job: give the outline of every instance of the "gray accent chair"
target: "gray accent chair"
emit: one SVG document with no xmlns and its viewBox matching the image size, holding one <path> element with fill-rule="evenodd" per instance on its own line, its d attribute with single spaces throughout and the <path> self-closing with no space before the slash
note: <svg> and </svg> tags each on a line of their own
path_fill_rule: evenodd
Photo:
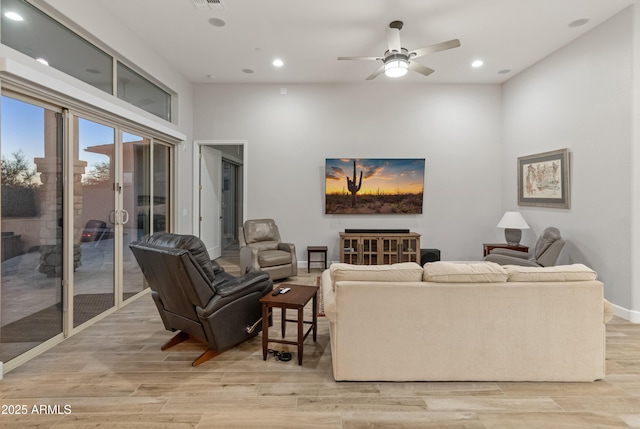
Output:
<svg viewBox="0 0 640 429">
<path fill-rule="evenodd" d="M 260 270 L 266 271 L 270 276 L 272 280 L 279 280 L 297 275 L 297 259 L 294 243 L 282 243 L 278 228 L 273 219 L 257 219 L 245 221 L 243 226 L 239 228 L 240 256 L 241 273 L 245 273 Z"/>
<path fill-rule="evenodd" d="M 485 257 L 484 260 L 497 263 L 501 265 L 516 265 L 536 267 L 540 267 L 554 266 L 565 243 L 558 229 L 554 227 L 548 227 L 543 232 L 538 239 L 534 248 L 531 256 L 526 252 L 522 252 L 510 249 L 498 248 L 493 249 L 490 254 Z"/>
<path fill-rule="evenodd" d="M 260 298 L 273 291 L 273 283 L 266 272 L 256 271 L 238 278 L 226 272 L 220 265 L 210 259 L 204 243 L 196 236 L 165 233 L 157 233 L 138 242 L 133 242 L 129 245 L 148 283 L 154 301 L 166 329 L 178 333 L 160 348 L 164 350 L 190 338 L 204 342 L 208 347 L 191 365 L 196 366 L 232 347 L 256 335 L 260 331 L 262 311 Z"/>
</svg>

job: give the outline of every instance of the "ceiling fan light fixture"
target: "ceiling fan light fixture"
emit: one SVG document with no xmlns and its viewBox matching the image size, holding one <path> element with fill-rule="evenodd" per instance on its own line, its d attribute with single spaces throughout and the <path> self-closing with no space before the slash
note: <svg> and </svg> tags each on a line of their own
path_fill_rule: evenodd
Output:
<svg viewBox="0 0 640 429">
<path fill-rule="evenodd" d="M 384 65 L 384 72 L 386 76 L 394 78 L 397 77 L 401 77 L 407 74 L 409 66 L 408 61 L 401 59 L 392 59 L 394 60 L 387 61 Z"/>
</svg>

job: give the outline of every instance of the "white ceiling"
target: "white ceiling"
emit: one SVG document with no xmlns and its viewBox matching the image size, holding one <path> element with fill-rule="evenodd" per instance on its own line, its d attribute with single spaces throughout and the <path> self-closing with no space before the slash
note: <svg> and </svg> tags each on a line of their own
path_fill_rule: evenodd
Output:
<svg viewBox="0 0 640 429">
<path fill-rule="evenodd" d="M 102 19 L 117 18 L 146 44 L 193 82 L 294 83 L 319 82 L 361 82 L 382 63 L 370 61 L 337 61 L 337 56 L 381 56 L 387 48 L 385 32 L 390 21 L 403 20 L 404 26 L 400 33 L 403 47 L 412 50 L 456 38 L 460 40 L 461 47 L 423 57 L 417 61 L 437 71 L 428 77 L 411 72 L 400 80 L 407 82 L 460 83 L 498 83 L 504 81 L 575 39 L 638 0 L 298 0 L 222 0 L 223 10 L 198 10 L 192 0 L 90 0 Z M 62 0 L 47 0 L 68 17 L 74 14 L 67 10 L 73 4 Z M 215 27 L 208 22 L 212 17 L 226 21 L 225 27 Z M 472 69 L 469 64 L 480 57 L 486 65 L 479 69 Z M 588 23 L 579 27 L 569 27 L 572 21 L 588 18 Z M 271 63 L 274 58 L 281 58 L 286 65 L 276 69 Z M 382 75 L 367 84 L 393 80 Z M 253 69 L 253 74 L 242 73 L 241 69 Z M 500 75 L 500 70 L 512 70 Z"/>
</svg>

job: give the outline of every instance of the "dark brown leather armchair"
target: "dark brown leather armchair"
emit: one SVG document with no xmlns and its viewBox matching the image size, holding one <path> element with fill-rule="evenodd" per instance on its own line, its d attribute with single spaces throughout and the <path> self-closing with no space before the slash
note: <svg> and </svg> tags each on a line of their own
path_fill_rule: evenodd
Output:
<svg viewBox="0 0 640 429">
<path fill-rule="evenodd" d="M 196 236 L 159 233 L 138 242 L 131 243 L 130 247 L 152 291 L 151 295 L 157 307 L 165 327 L 168 331 L 180 331 L 160 349 L 165 350 L 189 338 L 197 339 L 207 344 L 208 349 L 191 364 L 196 366 L 224 351 L 256 335 L 259 331 L 262 311 L 259 299 L 274 289 L 272 281 L 265 271 L 256 271 L 237 278 L 229 274 L 214 261 L 210 260 L 204 243 Z"/>
</svg>

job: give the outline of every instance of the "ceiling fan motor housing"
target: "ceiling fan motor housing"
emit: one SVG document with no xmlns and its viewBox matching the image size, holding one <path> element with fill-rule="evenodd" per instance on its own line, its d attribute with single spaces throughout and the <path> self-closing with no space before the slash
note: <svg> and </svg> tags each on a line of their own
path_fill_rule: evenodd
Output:
<svg viewBox="0 0 640 429">
<path fill-rule="evenodd" d="M 383 60 L 384 65 L 385 64 L 391 61 L 398 60 L 402 60 L 408 63 L 409 63 L 409 60 L 410 56 L 408 50 L 404 48 L 401 48 L 401 52 L 397 52 L 393 51 L 394 52 L 387 51 L 385 52 L 385 56 Z"/>
</svg>

